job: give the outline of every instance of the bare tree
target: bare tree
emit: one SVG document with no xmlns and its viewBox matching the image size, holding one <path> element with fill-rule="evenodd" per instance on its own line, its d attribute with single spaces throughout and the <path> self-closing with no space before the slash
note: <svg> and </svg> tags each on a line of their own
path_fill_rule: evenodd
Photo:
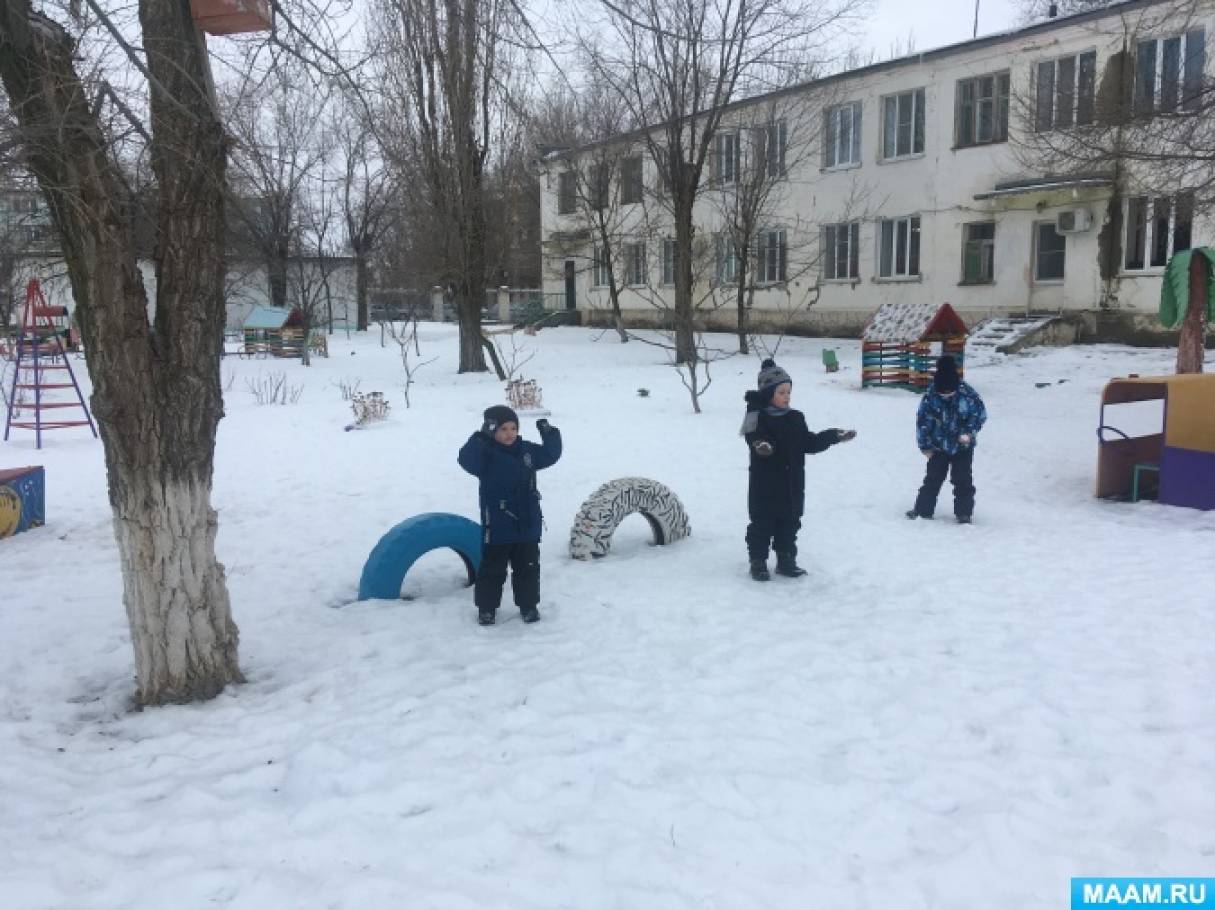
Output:
<svg viewBox="0 0 1215 910">
<path fill-rule="evenodd" d="M 236 140 L 232 156 L 234 221 L 247 242 L 259 253 L 267 268 L 271 305 L 284 308 L 288 301 L 288 269 L 308 183 L 325 159 L 324 115 L 329 91 L 315 79 L 310 69 L 298 61 L 288 60 L 268 72 L 263 79 L 241 81 L 226 102 L 229 127 Z M 246 69 L 252 73 L 254 50 L 246 53 Z"/>
<path fill-rule="evenodd" d="M 357 330 L 364 331 L 368 326 L 368 287 L 372 256 L 388 230 L 393 202 L 393 186 L 379 146 L 379 140 L 366 107 L 348 91 L 339 96 L 330 129 L 338 137 L 345 166 L 345 175 L 342 205 L 348 243 L 355 260 L 356 274 Z"/>
<path fill-rule="evenodd" d="M 516 0 L 380 0 L 375 9 L 381 64 L 379 75 L 387 101 L 386 115 L 400 124 L 396 154 L 408 156 L 408 167 L 416 167 L 420 187 L 432 213 L 440 242 L 438 251 L 448 287 L 453 288 L 460 330 L 459 372 L 485 371 L 484 351 L 494 352 L 480 329 L 486 284 L 486 228 L 485 171 L 496 120 L 505 113 L 504 89 L 511 81 L 508 37 L 521 29 L 521 4 Z"/>
<path fill-rule="evenodd" d="M 146 82 L 150 121 L 145 130 L 155 186 L 157 235 L 155 315 L 149 322 L 147 296 L 137 264 L 137 246 L 129 212 L 135 203 L 77 66 L 76 41 L 60 23 L 32 10 L 29 0 L 0 0 L 0 74 L 15 118 L 23 157 L 48 202 L 67 264 L 94 389 L 91 403 L 101 432 L 141 703 L 152 704 L 210 697 L 241 677 L 237 656 L 238 631 L 231 614 L 223 570 L 215 556 L 216 515 L 210 504 L 216 426 L 223 412 L 219 364 L 225 312 L 223 296 L 226 138 L 212 94 L 206 50 L 180 2 L 140 0 L 138 6 L 142 53 L 127 58 Z"/>
<path fill-rule="evenodd" d="M 731 102 L 789 82 L 791 72 L 806 75 L 831 56 L 826 47 L 861 4 L 852 0 L 764 0 L 740 4 L 730 0 L 690 3 L 685 0 L 599 0 L 605 17 L 599 28 L 610 38 L 589 34 L 581 44 L 594 73 L 626 102 L 633 122 L 646 126 L 640 137 L 656 167 L 669 202 L 678 265 L 674 285 L 676 360 L 681 363 L 697 357 L 694 322 L 692 255 L 695 230 L 694 211 L 709 166 L 717 168 L 722 150 L 714 146 L 722 118 Z"/>
<path fill-rule="evenodd" d="M 1215 84 L 1207 74 L 1202 0 L 1173 0 L 1155 4 L 1128 4 L 1118 12 L 1086 22 L 1100 50 L 1039 63 L 1032 90 L 1013 100 L 1021 127 L 1009 135 L 1018 156 L 1026 167 L 1045 174 L 1100 178 L 1112 185 L 1098 242 L 1103 308 L 1117 308 L 1124 273 L 1163 267 L 1174 252 L 1191 247 L 1194 225 L 1215 206 Z"/>
</svg>

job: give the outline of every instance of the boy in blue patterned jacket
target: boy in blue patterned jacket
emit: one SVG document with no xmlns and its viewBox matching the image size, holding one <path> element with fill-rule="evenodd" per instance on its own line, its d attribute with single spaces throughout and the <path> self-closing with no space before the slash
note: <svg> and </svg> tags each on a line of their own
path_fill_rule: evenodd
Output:
<svg viewBox="0 0 1215 910">
<path fill-rule="evenodd" d="M 926 474 L 917 496 L 914 508 L 906 513 L 908 519 L 933 518 L 939 492 L 948 473 L 953 487 L 955 519 L 961 524 L 969 524 L 972 519 L 975 495 L 972 467 L 977 434 L 984 424 L 987 416 L 983 401 L 973 388 L 959 379 L 956 362 L 952 356 L 945 355 L 938 360 L 932 388 L 924 395 L 917 412 L 917 445 L 928 461 Z"/>
</svg>

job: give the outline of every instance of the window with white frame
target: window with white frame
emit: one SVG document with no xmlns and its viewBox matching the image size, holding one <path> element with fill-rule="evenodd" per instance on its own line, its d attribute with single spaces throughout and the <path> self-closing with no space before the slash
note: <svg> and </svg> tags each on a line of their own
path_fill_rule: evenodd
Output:
<svg viewBox="0 0 1215 910">
<path fill-rule="evenodd" d="M 962 284 L 989 284 L 994 282 L 994 249 L 995 223 L 991 221 L 963 224 L 962 274 Z"/>
<path fill-rule="evenodd" d="M 1008 127 L 1010 76 L 1008 72 L 1001 72 L 966 79 L 957 81 L 955 95 L 955 146 L 966 147 L 1007 141 Z"/>
<path fill-rule="evenodd" d="M 828 168 L 860 164 L 861 102 L 857 101 L 833 106 L 828 108 L 825 114 L 824 137 L 824 166 Z"/>
<path fill-rule="evenodd" d="M 642 203 L 644 190 L 643 173 L 643 158 L 639 155 L 633 155 L 623 159 L 621 163 L 620 192 L 620 200 L 622 204 Z"/>
<path fill-rule="evenodd" d="M 901 279 L 914 278 L 920 276 L 920 216 L 914 215 L 890 219 L 880 219 L 879 224 L 879 264 L 878 277 L 885 279 Z"/>
<path fill-rule="evenodd" d="M 860 222 L 850 222 L 825 225 L 823 231 L 824 276 L 828 280 L 855 280 L 859 278 L 859 248 Z"/>
<path fill-rule="evenodd" d="M 1034 277 L 1036 282 L 1047 282 L 1062 281 L 1065 275 L 1066 237 L 1058 233 L 1054 221 L 1040 222 L 1035 225 Z"/>
<path fill-rule="evenodd" d="M 786 231 L 782 229 L 768 229 L 760 232 L 758 240 L 758 280 L 762 285 L 787 281 L 787 254 Z"/>
<path fill-rule="evenodd" d="M 730 184 L 738 181 L 741 161 L 741 137 L 737 131 L 720 131 L 714 138 L 713 177 L 719 183 Z"/>
<path fill-rule="evenodd" d="M 886 160 L 924 153 L 925 131 L 925 90 L 921 88 L 883 98 L 883 138 L 882 157 Z"/>
<path fill-rule="evenodd" d="M 1191 248 L 1194 199 L 1192 194 L 1183 194 L 1176 197 L 1159 197 L 1139 196 L 1126 199 L 1125 222 L 1124 267 L 1127 272 L 1155 268 L 1164 268 L 1173 253 Z"/>
<path fill-rule="evenodd" d="M 766 176 L 770 178 L 784 176 L 787 144 L 787 125 L 785 120 L 781 119 L 768 124 L 765 131 L 764 143 Z"/>
<path fill-rule="evenodd" d="M 629 243 L 624 245 L 624 262 L 627 284 L 631 286 L 639 286 L 647 284 L 646 251 L 644 243 Z"/>
<path fill-rule="evenodd" d="M 1205 59 L 1205 32 L 1203 28 L 1197 28 L 1180 35 L 1138 42 L 1136 49 L 1133 104 L 1135 113 L 1148 115 L 1161 112 L 1196 111 L 1201 105 Z"/>
<path fill-rule="evenodd" d="M 718 284 L 730 284 L 737 281 L 739 261 L 737 246 L 730 235 L 725 233 L 716 234 L 715 243 L 715 276 Z"/>
<path fill-rule="evenodd" d="M 662 279 L 662 284 L 670 286 L 676 283 L 677 248 L 675 239 L 671 238 L 665 238 L 663 242 Z"/>
<path fill-rule="evenodd" d="M 610 283 L 611 273 L 607 255 L 604 247 L 597 245 L 594 248 L 594 253 L 592 275 L 592 282 L 595 287 L 607 287 Z"/>
<path fill-rule="evenodd" d="M 1034 101 L 1035 107 L 1034 126 L 1036 131 L 1042 132 L 1092 124 L 1094 120 L 1096 84 L 1096 51 L 1088 51 L 1080 54 L 1039 62 L 1034 72 Z"/>
</svg>

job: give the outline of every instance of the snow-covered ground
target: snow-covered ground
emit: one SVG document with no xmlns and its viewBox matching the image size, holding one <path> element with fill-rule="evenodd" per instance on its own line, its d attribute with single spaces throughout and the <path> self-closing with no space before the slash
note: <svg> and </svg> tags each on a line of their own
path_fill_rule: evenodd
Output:
<svg viewBox="0 0 1215 910">
<path fill-rule="evenodd" d="M 579 329 L 549 329 L 524 343 L 567 452 L 539 478 L 549 531 L 542 545 L 542 623 L 525 627 L 507 606 L 497 627 L 479 628 L 459 560 L 447 551 L 427 554 L 405 581 L 407 600 L 354 602 L 361 565 L 381 533 L 424 510 L 476 515 L 476 482 L 456 466 L 455 452 L 502 390 L 490 375 L 456 375 L 454 329 L 423 325 L 423 367 L 405 410 L 396 347 L 339 337 L 315 366 L 229 359 L 213 496 L 247 683 L 206 704 L 129 713 L 132 661 L 98 443 L 76 430 L 53 432 L 40 453 L 27 432 L 0 447 L 0 466 L 46 465 L 48 525 L 0 543 L 0 905 L 9 908 L 829 908 L 1031 909 L 1065 907 L 1072 875 L 1209 875 L 1215 867 L 1215 661 L 1215 513 L 1092 499 L 1099 389 L 1113 375 L 1171 372 L 1173 352 L 1103 346 L 1034 352 L 969 371 L 992 415 L 976 452 L 976 524 L 905 520 L 924 466 L 913 442 L 914 394 L 858 389 L 858 344 L 786 339 L 779 354 L 812 429 L 855 426 L 859 439 L 809 459 L 801 558 L 811 575 L 756 584 L 744 572 L 746 452 L 736 433 L 758 360 L 738 357 L 716 365 L 700 417 L 658 349 Z M 608 558 L 588 565 L 566 557 L 569 525 L 581 502 L 606 479 L 649 476 L 675 489 L 692 518 L 691 539 L 655 549 L 639 515 L 622 524 Z M 355 379 L 393 401 L 390 421 L 355 433 L 337 383 Z M 293 407 L 256 406 L 246 380 L 281 369 L 305 391 Z M 819 351 L 837 347 L 844 371 L 824 374 Z"/>
</svg>

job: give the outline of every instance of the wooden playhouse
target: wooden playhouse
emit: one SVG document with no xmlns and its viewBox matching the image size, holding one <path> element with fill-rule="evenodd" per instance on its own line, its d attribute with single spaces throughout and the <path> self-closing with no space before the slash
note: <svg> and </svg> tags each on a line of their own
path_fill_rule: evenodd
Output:
<svg viewBox="0 0 1215 910">
<path fill-rule="evenodd" d="M 959 375 L 963 375 L 965 345 L 968 333 L 964 322 L 949 304 L 919 303 L 887 303 L 880 307 L 867 324 L 862 334 L 862 387 L 889 386 L 925 392 L 931 384 L 937 358 L 943 354 L 951 354 L 957 362 Z"/>
<path fill-rule="evenodd" d="M 301 357 L 303 337 L 302 320 L 298 310 L 264 306 L 254 306 L 244 321 L 242 327 L 244 342 L 244 354 L 251 356 Z"/>
</svg>

